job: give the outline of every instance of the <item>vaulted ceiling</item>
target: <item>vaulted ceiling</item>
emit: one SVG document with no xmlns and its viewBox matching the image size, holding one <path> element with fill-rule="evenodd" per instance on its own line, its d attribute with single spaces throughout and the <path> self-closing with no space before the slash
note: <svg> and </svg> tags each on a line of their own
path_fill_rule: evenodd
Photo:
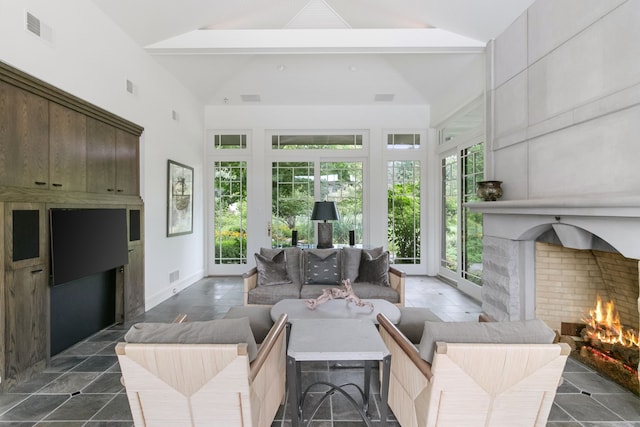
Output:
<svg viewBox="0 0 640 427">
<path fill-rule="evenodd" d="M 170 72 L 204 104 L 319 105 L 364 105 L 382 102 L 400 105 L 430 105 L 449 91 L 471 70 L 477 70 L 486 42 L 502 33 L 534 0 L 180 0 L 92 0 L 97 6 Z"/>
</svg>

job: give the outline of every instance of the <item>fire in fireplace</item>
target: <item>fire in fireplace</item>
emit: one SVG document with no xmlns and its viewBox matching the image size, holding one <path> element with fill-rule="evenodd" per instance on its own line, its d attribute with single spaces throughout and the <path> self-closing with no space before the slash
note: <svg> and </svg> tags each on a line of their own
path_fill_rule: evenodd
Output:
<svg viewBox="0 0 640 427">
<path fill-rule="evenodd" d="M 640 388 L 637 369 L 640 357 L 640 347 L 638 333 L 631 328 L 627 328 L 621 324 L 619 315 L 612 300 L 604 304 L 601 298 L 598 294 L 595 307 L 589 310 L 589 314 L 582 319 L 585 323 L 580 334 L 582 339 L 576 339 L 576 350 L 572 356 L 598 371 L 603 373 L 618 383 L 636 394 L 640 395 Z"/>
</svg>

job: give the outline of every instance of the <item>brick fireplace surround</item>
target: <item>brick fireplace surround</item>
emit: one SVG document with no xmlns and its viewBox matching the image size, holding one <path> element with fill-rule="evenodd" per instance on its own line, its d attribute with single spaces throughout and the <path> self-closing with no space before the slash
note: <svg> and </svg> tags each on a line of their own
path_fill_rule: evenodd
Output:
<svg viewBox="0 0 640 427">
<path fill-rule="evenodd" d="M 484 220 L 484 248 L 482 302 L 483 311 L 497 320 L 515 320 L 540 318 L 554 329 L 559 330 L 561 322 L 579 322 L 589 309 L 594 307 L 597 293 L 605 300 L 612 300 L 619 311 L 623 325 L 640 330 L 640 196 L 607 196 L 598 198 L 526 200 L 468 203 L 470 210 L 482 212 Z"/>
</svg>

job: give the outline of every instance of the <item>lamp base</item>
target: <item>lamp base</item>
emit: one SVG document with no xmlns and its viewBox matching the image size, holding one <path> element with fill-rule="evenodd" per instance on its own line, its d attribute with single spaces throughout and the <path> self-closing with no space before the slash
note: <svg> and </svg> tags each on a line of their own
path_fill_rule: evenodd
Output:
<svg viewBox="0 0 640 427">
<path fill-rule="evenodd" d="M 333 248 L 332 239 L 332 224 L 325 222 L 318 222 L 318 239 L 317 248 Z"/>
</svg>

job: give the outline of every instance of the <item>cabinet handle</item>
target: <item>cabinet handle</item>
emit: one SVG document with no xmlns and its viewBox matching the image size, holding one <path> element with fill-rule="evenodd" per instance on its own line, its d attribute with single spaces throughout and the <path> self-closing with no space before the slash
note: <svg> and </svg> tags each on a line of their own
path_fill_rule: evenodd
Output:
<svg viewBox="0 0 640 427">
<path fill-rule="evenodd" d="M 128 251 L 129 253 L 134 252 L 134 249 L 129 249 Z"/>
<path fill-rule="evenodd" d="M 38 181 L 33 182 L 37 185 L 42 186 L 42 185 L 46 185 L 46 182 Z"/>
<path fill-rule="evenodd" d="M 118 188 L 117 192 L 122 192 L 125 190 L 119 189 Z"/>
<path fill-rule="evenodd" d="M 115 190 L 111 188 L 108 188 L 107 190 L 108 192 L 112 192 Z"/>
<path fill-rule="evenodd" d="M 40 273 L 43 272 L 43 269 L 35 269 L 37 270 L 32 270 L 31 273 L 34 274 Z"/>
<path fill-rule="evenodd" d="M 63 185 L 64 184 L 55 183 L 51 184 L 55 187 L 62 187 Z"/>
</svg>

